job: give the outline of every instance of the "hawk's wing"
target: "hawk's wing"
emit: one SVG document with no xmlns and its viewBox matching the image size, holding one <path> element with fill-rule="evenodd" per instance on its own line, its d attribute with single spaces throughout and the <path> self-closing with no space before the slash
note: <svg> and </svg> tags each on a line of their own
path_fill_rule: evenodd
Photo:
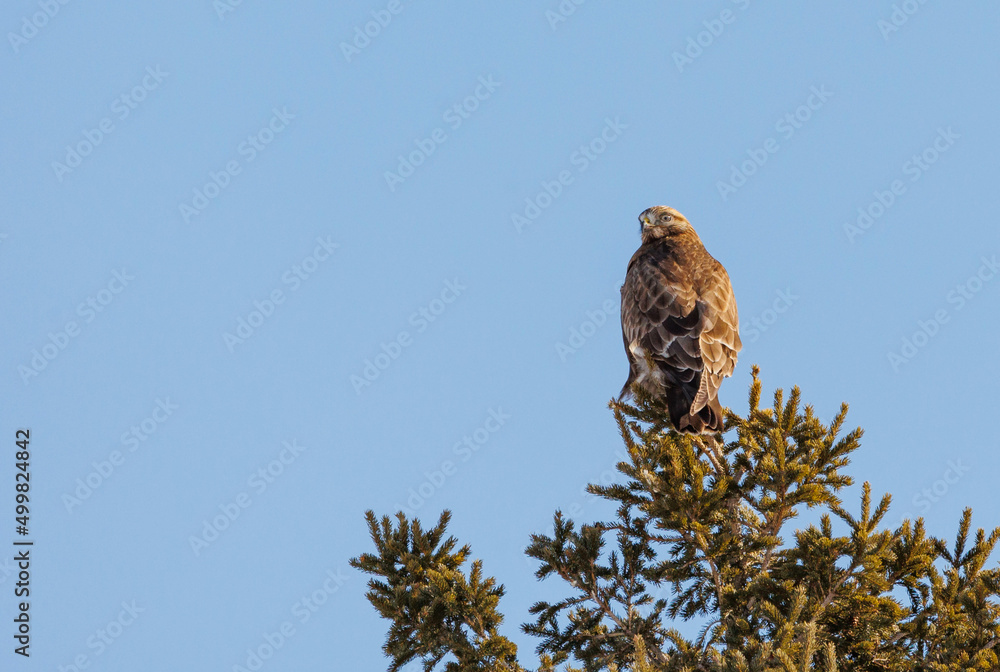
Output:
<svg viewBox="0 0 1000 672">
<path fill-rule="evenodd" d="M 700 348 L 704 369 L 700 387 L 691 409 L 694 414 L 716 397 L 723 378 L 731 375 L 736 364 L 737 354 L 742 346 L 739 334 L 739 326 L 737 306 L 728 274 L 720 263 L 710 257 L 713 267 L 702 284 L 700 298 L 704 305 L 704 322 L 700 336 Z"/>
<path fill-rule="evenodd" d="M 623 338 L 633 373 L 648 369 L 641 360 L 649 356 L 655 363 L 656 369 L 648 374 L 665 378 L 664 382 L 677 387 L 696 386 L 698 373 L 702 370 L 701 344 L 699 336 L 702 319 L 702 308 L 690 277 L 669 253 L 655 248 L 637 251 L 630 262 L 622 292 L 621 306 Z M 695 388 L 691 387 L 690 397 L 694 396 Z"/>
</svg>

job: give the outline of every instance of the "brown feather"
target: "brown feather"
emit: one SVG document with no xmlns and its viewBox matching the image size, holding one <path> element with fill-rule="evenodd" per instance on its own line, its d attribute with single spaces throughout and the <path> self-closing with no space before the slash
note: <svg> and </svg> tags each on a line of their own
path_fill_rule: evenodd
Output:
<svg viewBox="0 0 1000 672">
<path fill-rule="evenodd" d="M 722 379 L 732 374 L 741 345 L 736 303 L 729 278 L 723 266 L 709 255 L 689 223 L 676 211 L 658 206 L 643 213 L 641 219 L 648 216 L 667 223 L 643 228 L 643 243 L 630 260 L 622 290 L 621 316 L 623 339 L 631 370 L 621 396 L 628 394 L 633 383 L 637 383 L 652 395 L 665 401 L 675 430 L 697 433 L 721 431 L 723 418 L 717 395 Z M 664 212 L 672 216 L 664 221 Z"/>
</svg>

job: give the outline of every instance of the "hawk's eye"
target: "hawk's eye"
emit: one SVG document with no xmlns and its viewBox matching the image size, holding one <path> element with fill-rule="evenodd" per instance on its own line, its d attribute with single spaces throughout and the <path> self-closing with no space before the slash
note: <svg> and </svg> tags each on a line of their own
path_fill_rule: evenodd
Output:
<svg viewBox="0 0 1000 672">
<path fill-rule="evenodd" d="M 671 214 L 665 214 L 661 216 L 661 220 L 664 222 L 668 222 L 672 221 L 673 218 Z"/>
</svg>

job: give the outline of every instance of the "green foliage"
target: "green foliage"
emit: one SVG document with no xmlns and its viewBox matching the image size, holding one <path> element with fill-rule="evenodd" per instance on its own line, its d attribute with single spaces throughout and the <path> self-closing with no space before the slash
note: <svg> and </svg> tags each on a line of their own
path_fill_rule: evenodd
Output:
<svg viewBox="0 0 1000 672">
<path fill-rule="evenodd" d="M 442 513 L 438 525 L 425 533 L 418 520 L 408 521 L 402 513 L 397 514 L 398 525 L 393 526 L 388 517 L 382 517 L 381 524 L 369 510 L 365 515 L 378 554 L 364 554 L 351 560 L 351 566 L 381 578 L 370 580 L 367 598 L 382 616 L 392 621 L 383 651 L 394 660 L 388 669 L 393 672 L 418 657 L 424 660 L 424 669 L 429 672 L 449 653 L 456 659 L 445 666 L 446 672 L 466 672 L 494 670 L 522 670 L 516 663 L 516 646 L 496 633 L 503 617 L 495 610 L 504 589 L 491 577 L 483 579 L 481 561 L 474 561 L 467 578 L 460 569 L 471 551 L 467 545 L 455 552 L 456 540 L 454 536 L 442 541 L 451 512 Z"/>
<path fill-rule="evenodd" d="M 922 519 L 887 528 L 888 494 L 875 503 L 867 482 L 856 514 L 838 496 L 853 481 L 842 471 L 859 445 L 861 429 L 842 434 L 847 405 L 825 426 L 794 388 L 787 399 L 779 389 L 770 408 L 760 407 L 761 384 L 755 367 L 746 417 L 728 412 L 725 436 L 685 436 L 669 430 L 666 409 L 640 391 L 636 405 L 610 402 L 630 459 L 617 464 L 623 481 L 609 486 L 591 485 L 588 491 L 618 505 L 615 521 L 578 525 L 556 512 L 552 535 L 533 535 L 525 553 L 539 562 L 537 578 L 559 577 L 568 585 L 567 597 L 554 603 L 536 602 L 524 631 L 539 638 L 540 672 L 552 672 L 572 660 L 584 670 L 762 672 L 802 670 L 983 671 L 1000 669 L 1000 568 L 985 569 L 1000 533 L 978 530 L 970 544 L 971 511 L 965 510 L 954 545 L 926 535 Z M 467 575 L 461 570 L 471 550 L 444 536 L 449 512 L 428 532 L 400 513 L 395 524 L 367 513 L 376 552 L 351 560 L 354 566 L 376 576 L 369 583 L 368 599 L 391 624 L 385 650 L 393 660 L 390 671 L 418 657 L 428 672 L 450 655 L 446 671 L 519 670 L 516 647 L 497 632 L 502 616 L 495 610 L 504 590 L 474 562 Z M 795 530 L 793 522 L 802 509 L 815 507 L 823 511 L 818 524 Z M 688 618 L 707 623 L 695 638 L 685 637 L 672 625 Z"/>
</svg>

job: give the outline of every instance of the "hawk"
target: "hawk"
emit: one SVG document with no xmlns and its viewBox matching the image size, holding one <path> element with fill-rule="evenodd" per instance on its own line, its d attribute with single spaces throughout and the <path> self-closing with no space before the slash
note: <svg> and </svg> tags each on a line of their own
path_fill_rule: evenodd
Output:
<svg viewBox="0 0 1000 672">
<path fill-rule="evenodd" d="M 724 267 L 706 251 L 699 237 L 687 219 L 675 209 L 656 205 L 644 211 L 639 217 L 642 243 L 630 260 L 621 294 L 621 320 L 624 344 L 630 366 L 629 376 L 619 397 L 620 401 L 637 384 L 653 396 L 664 401 L 675 430 L 694 434 L 713 433 L 723 430 L 723 414 L 717 396 L 722 379 L 732 374 L 741 345 L 737 308 L 729 277 Z"/>
</svg>

